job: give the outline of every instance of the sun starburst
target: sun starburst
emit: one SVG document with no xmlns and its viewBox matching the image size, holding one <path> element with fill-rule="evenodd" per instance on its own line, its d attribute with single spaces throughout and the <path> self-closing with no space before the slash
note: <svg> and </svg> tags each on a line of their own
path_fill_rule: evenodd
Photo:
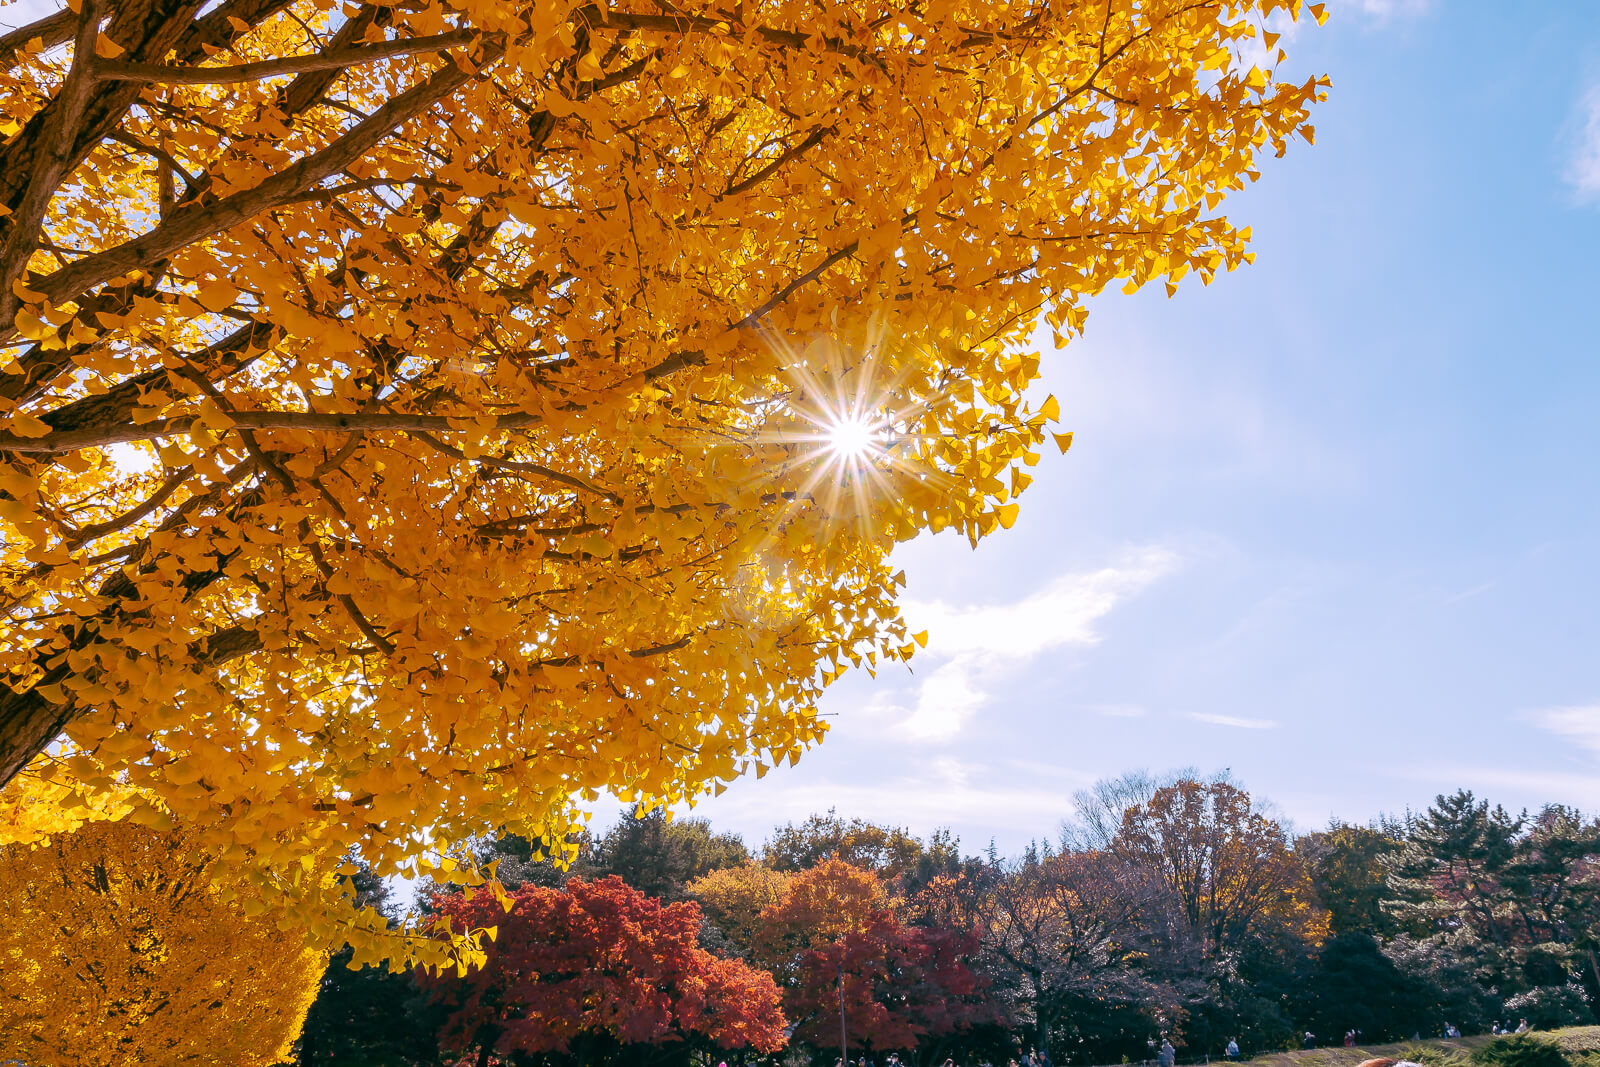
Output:
<svg viewBox="0 0 1600 1067">
<path fill-rule="evenodd" d="M 869 419 L 850 414 L 825 427 L 827 446 L 838 459 L 845 461 L 866 461 L 882 450 L 882 428 Z"/>
<path fill-rule="evenodd" d="M 917 396 L 907 383 L 920 361 L 914 342 L 887 336 L 881 323 L 873 322 L 856 333 L 853 345 L 838 337 L 820 337 L 801 349 L 783 340 L 769 339 L 781 357 L 788 385 L 774 409 L 778 417 L 759 437 L 788 446 L 805 471 L 791 498 L 795 509 L 817 508 L 829 523 L 852 523 L 864 540 L 874 541 L 886 532 L 880 519 L 885 503 L 898 496 L 902 479 L 910 478 L 925 486 L 941 482 L 943 474 L 922 455 L 923 423 L 932 396 Z"/>
</svg>

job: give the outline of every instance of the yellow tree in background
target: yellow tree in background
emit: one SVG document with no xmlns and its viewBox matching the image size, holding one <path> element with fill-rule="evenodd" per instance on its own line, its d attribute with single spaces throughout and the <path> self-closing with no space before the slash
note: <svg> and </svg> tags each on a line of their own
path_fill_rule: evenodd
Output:
<svg viewBox="0 0 1600 1067">
<path fill-rule="evenodd" d="M 1011 522 L 1058 406 L 1024 398 L 1040 367 L 1028 344 L 1041 315 L 1060 340 L 1082 327 L 1087 294 L 1227 270 L 1246 260 L 1247 235 L 1216 209 L 1306 125 L 1324 82 L 1280 80 L 1276 32 L 1300 0 L 757 0 L 578 4 L 570 0 L 84 0 L 0 40 L 0 614 L 0 825 L 18 841 L 126 786 L 139 791 L 134 819 L 191 824 L 220 862 L 331 917 L 326 866 L 354 847 L 383 875 L 404 871 L 490 827 L 561 841 L 583 796 L 675 802 L 798 754 L 822 735 L 815 700 L 842 668 L 909 656 L 888 550 L 921 530 L 955 528 L 974 539 Z M 351 932 L 332 918 L 316 929 L 336 943 Z"/>
<path fill-rule="evenodd" d="M 740 866 L 714 870 L 690 883 L 687 888 L 689 895 L 698 902 L 705 915 L 732 944 L 748 952 L 756 941 L 760 929 L 759 920 L 763 911 L 782 902 L 794 875 L 775 870 L 761 863 L 749 862 Z"/>
<path fill-rule="evenodd" d="M 7 919 L 0 927 L 0 1060 L 65 1067 L 208 1064 L 266 1067 L 286 1060 L 319 984 L 326 957 L 308 947 L 302 934 L 248 913 L 261 911 L 259 899 L 229 894 L 218 886 L 209 860 L 179 831 L 158 832 L 127 822 L 96 821 L 42 844 L 0 846 L 0 905 Z"/>
</svg>

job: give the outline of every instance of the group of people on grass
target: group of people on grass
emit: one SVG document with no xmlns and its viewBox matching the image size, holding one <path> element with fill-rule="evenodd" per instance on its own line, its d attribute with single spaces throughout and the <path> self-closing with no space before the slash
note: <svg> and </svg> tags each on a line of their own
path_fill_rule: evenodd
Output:
<svg viewBox="0 0 1600 1067">
<path fill-rule="evenodd" d="M 1047 1051 L 1041 1050 L 1035 1051 L 1030 1049 L 1022 1052 L 1020 1059 L 1009 1059 L 1003 1067 L 1054 1067 Z M 898 1053 L 890 1053 L 885 1062 L 885 1067 L 906 1067 Z M 873 1060 L 863 1055 L 855 1063 L 853 1067 L 875 1067 Z M 835 1067 L 852 1067 L 847 1060 L 841 1058 L 836 1061 Z M 953 1057 L 945 1060 L 942 1067 L 956 1067 Z M 989 1060 L 983 1060 L 977 1067 L 996 1067 Z M 718 1067 L 727 1067 L 724 1063 Z"/>
<path fill-rule="evenodd" d="M 1511 1028 L 1509 1022 L 1503 1026 L 1498 1020 L 1492 1023 L 1489 1031 L 1492 1035 L 1499 1036 L 1513 1034 L 1524 1034 L 1529 1032 L 1531 1028 L 1526 1018 L 1521 1018 L 1515 1029 Z M 1446 1022 L 1444 1033 L 1445 1038 L 1459 1038 L 1463 1035 L 1454 1025 Z"/>
<path fill-rule="evenodd" d="M 1004 1067 L 1054 1067 L 1046 1050 L 1027 1050 L 1022 1053 L 1020 1060 L 1008 1060 Z M 1156 1067 L 1176 1067 L 1176 1048 L 1164 1034 L 1156 1056 Z M 1490 1032 L 1495 1035 L 1528 1033 L 1531 1028 L 1527 1020 L 1522 1017 L 1514 1030 L 1495 1021 Z M 1409 1061 L 1386 1058 L 1366 1060 L 1358 1067 L 1418 1067 Z M 1230 1062 L 1239 1060 L 1241 1053 L 1237 1038 L 1230 1037 L 1225 1047 L 1225 1057 Z M 853 1064 L 842 1058 L 837 1061 L 835 1067 L 876 1067 L 872 1060 L 863 1055 Z M 1360 1030 L 1352 1028 L 1343 1035 L 1343 1045 L 1347 1048 L 1355 1048 L 1361 1037 Z M 1303 1046 L 1307 1050 L 1317 1048 L 1316 1035 L 1309 1030 L 1303 1034 Z M 1458 1028 L 1447 1022 L 1442 1033 L 1445 1038 L 1458 1038 L 1462 1036 Z M 905 1067 L 897 1053 L 890 1053 L 884 1067 Z M 953 1058 L 947 1058 L 941 1067 L 956 1067 Z M 996 1067 L 986 1059 L 977 1067 Z"/>
<path fill-rule="evenodd" d="M 1156 1067 L 1176 1067 L 1176 1049 L 1164 1035 L 1155 1059 Z M 1526 1018 L 1521 1018 L 1514 1030 L 1508 1023 L 1503 1027 L 1498 1020 L 1492 1024 L 1489 1032 L 1494 1035 L 1523 1034 L 1530 1032 L 1531 1027 Z M 1225 1046 L 1226 1061 L 1238 1061 L 1241 1055 L 1237 1038 L 1230 1037 Z M 1353 1048 L 1360 1042 L 1362 1034 L 1359 1029 L 1352 1028 L 1344 1033 L 1342 1042 L 1344 1047 Z M 1405 1064 L 1409 1062 L 1380 1059 L 1363 1062 L 1359 1067 L 1389 1067 L 1394 1063 Z M 1316 1034 L 1306 1030 L 1303 1034 L 1303 1047 L 1308 1050 L 1317 1048 Z M 1442 1032 L 1445 1038 L 1461 1038 L 1461 1031 L 1455 1026 L 1447 1021 Z M 1414 1040 L 1421 1040 L 1421 1034 L 1416 1034 Z M 1027 1067 L 1026 1059 L 1022 1067 Z"/>
</svg>

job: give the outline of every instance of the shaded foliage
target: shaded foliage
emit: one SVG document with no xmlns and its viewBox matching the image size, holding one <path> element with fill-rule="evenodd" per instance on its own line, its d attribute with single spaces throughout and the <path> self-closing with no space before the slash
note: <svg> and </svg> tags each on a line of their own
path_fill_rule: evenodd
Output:
<svg viewBox="0 0 1600 1067">
<path fill-rule="evenodd" d="M 245 1067 L 269 1067 L 287 1056 L 313 998 L 325 958 L 297 932 L 278 929 L 288 919 L 248 883 L 242 884 L 184 829 L 160 831 L 127 821 L 91 823 L 35 846 L 0 846 L 0 903 L 7 920 L 0 924 L 0 1060 L 68 1067 L 141 1067 L 145 1064 L 198 1065 L 224 1062 Z"/>
</svg>

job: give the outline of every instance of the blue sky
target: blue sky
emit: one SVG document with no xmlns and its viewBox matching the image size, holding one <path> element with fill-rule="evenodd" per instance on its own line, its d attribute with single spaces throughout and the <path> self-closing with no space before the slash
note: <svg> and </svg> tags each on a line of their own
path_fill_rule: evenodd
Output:
<svg viewBox="0 0 1600 1067">
<path fill-rule="evenodd" d="M 1336 4 L 1327 27 L 1302 26 L 1290 45 L 1290 73 L 1330 73 L 1333 93 L 1316 117 L 1318 145 L 1266 163 L 1264 179 L 1226 207 L 1254 229 L 1257 263 L 1210 286 L 1097 299 L 1084 338 L 1044 358 L 1045 377 L 1077 438 L 1068 456 L 1046 458 L 1015 527 L 972 550 L 956 536 L 926 537 L 905 548 L 910 622 L 933 636 L 912 670 L 848 677 L 828 693 L 832 735 L 797 766 L 740 782 L 696 811 L 758 843 L 775 824 L 825 808 L 927 830 L 949 825 L 972 851 L 994 839 L 1003 852 L 1055 832 L 1075 788 L 1134 767 L 1226 769 L 1303 828 L 1423 806 L 1462 785 L 1514 808 L 1557 800 L 1600 811 L 1600 250 L 1600 3 L 1368 3 Z"/>
</svg>

